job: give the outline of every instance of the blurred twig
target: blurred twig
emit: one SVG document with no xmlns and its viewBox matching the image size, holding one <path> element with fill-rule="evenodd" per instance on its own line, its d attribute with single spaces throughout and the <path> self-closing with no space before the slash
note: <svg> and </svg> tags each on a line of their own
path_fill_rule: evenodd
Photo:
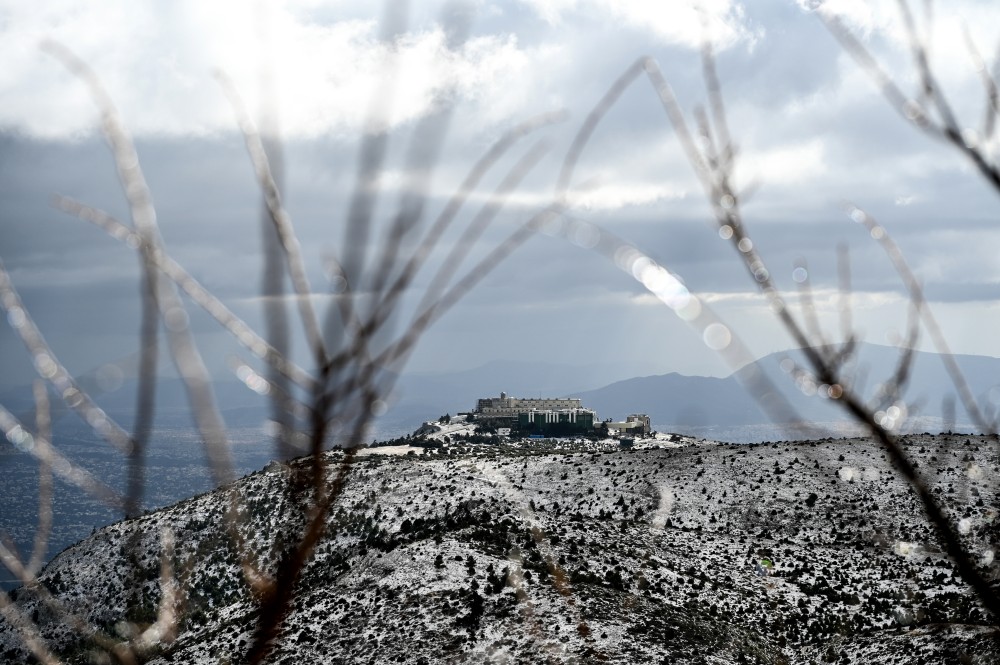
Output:
<svg viewBox="0 0 1000 665">
<path fill-rule="evenodd" d="M 157 267 L 178 286 L 198 305 L 230 332 L 234 339 L 256 356 L 301 387 L 310 390 L 315 388 L 315 381 L 312 376 L 268 343 L 172 258 L 163 252 L 154 253 L 152 259 Z M 137 250 L 144 242 L 139 236 L 109 214 L 66 197 L 55 196 L 52 203 L 61 210 L 100 227 L 112 237 Z"/>
<path fill-rule="evenodd" d="M 167 331 L 172 355 L 188 394 L 191 410 L 206 447 L 212 475 L 219 486 L 233 481 L 232 463 L 224 423 L 217 409 L 209 375 L 190 331 L 187 315 L 173 285 L 158 282 L 156 298 Z M 91 97 L 101 114 L 103 133 L 112 151 L 122 188 L 128 201 L 135 229 L 145 246 L 144 260 L 150 262 L 150 256 L 163 250 L 151 196 L 133 143 L 113 103 L 93 71 L 81 60 L 60 44 L 46 40 L 41 47 L 87 85 Z"/>
<path fill-rule="evenodd" d="M 291 218 L 282 203 L 280 191 L 272 173 L 270 163 L 259 132 L 246 111 L 241 98 L 230 80 L 220 72 L 217 77 L 232 105 L 260 186 L 270 218 L 278 235 L 288 271 L 296 294 L 296 299 L 307 338 L 313 351 L 317 366 L 321 366 L 327 361 L 327 353 L 316 314 L 311 301 L 312 293 L 301 252 L 301 247 L 293 227 Z"/>
<path fill-rule="evenodd" d="M 51 417 L 48 396 L 44 383 L 40 380 L 36 380 L 33 385 L 36 408 L 36 432 L 35 445 L 38 449 L 39 471 L 39 481 L 38 485 L 39 495 L 38 520 L 31 556 L 26 567 L 31 575 L 37 574 L 44 562 L 52 525 L 52 498 L 53 490 L 52 467 L 52 453 L 49 443 L 51 439 Z"/>
<path fill-rule="evenodd" d="M 78 416 L 103 438 L 125 454 L 129 454 L 133 447 L 133 442 L 127 433 L 102 410 L 76 382 L 55 355 L 45 340 L 30 314 L 24 306 L 1 260 L 0 263 L 0 305 L 6 313 L 8 321 L 24 345 L 34 364 L 36 372 L 53 386 L 56 392 Z"/>
<path fill-rule="evenodd" d="M 915 72 L 920 82 L 920 89 L 916 100 L 908 96 L 879 63 L 869 50 L 840 19 L 831 13 L 821 11 L 817 12 L 828 29 L 846 51 L 872 79 L 890 105 L 908 122 L 928 134 L 951 144 L 971 163 L 996 193 L 1000 195 L 1000 167 L 986 155 L 976 140 L 964 132 L 938 80 L 930 60 L 928 37 L 919 34 L 907 0 L 899 0 L 899 7 L 908 39 Z M 990 73 L 985 71 L 984 84 L 987 94 L 984 128 L 984 135 L 992 136 L 993 118 L 998 113 L 996 105 L 996 85 Z M 926 24 L 931 25 L 933 19 L 929 16 Z"/>
<path fill-rule="evenodd" d="M 856 206 L 849 204 L 848 213 L 854 221 L 865 226 L 872 238 L 878 242 L 909 293 L 911 303 L 918 313 L 929 336 L 942 360 L 963 405 L 977 427 L 984 433 L 996 433 L 998 423 L 988 420 L 982 413 L 968 383 L 956 361 L 945 336 L 925 298 L 921 284 L 911 270 L 900 249 L 886 229 L 882 226 L 870 215 Z"/>
<path fill-rule="evenodd" d="M 117 492 L 103 483 L 83 468 L 74 464 L 55 450 L 50 441 L 38 441 L 39 437 L 32 436 L 12 413 L 0 405 L 0 428 L 11 443 L 19 450 L 33 456 L 41 462 L 48 458 L 53 473 L 72 485 L 77 487 L 116 510 L 124 510 L 125 499 Z"/>
</svg>

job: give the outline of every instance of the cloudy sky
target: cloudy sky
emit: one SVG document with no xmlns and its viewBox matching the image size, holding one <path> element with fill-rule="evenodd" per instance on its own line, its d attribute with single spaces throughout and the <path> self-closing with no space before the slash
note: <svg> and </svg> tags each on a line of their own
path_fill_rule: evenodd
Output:
<svg viewBox="0 0 1000 665">
<path fill-rule="evenodd" d="M 283 137 L 284 198 L 321 308 L 331 303 L 324 257 L 364 259 L 366 284 L 396 211 L 419 193 L 426 199 L 422 226 L 402 242 L 408 253 L 474 164 L 505 131 L 537 115 L 566 110 L 568 117 L 521 140 L 486 173 L 402 305 L 397 332 L 463 231 L 524 156 L 543 150 L 485 234 L 463 250 L 459 274 L 552 200 L 562 161 L 584 117 L 618 76 L 642 55 L 655 58 L 687 113 L 706 102 L 698 49 L 706 30 L 715 45 L 731 130 L 739 147 L 738 184 L 754 192 L 742 203 L 747 226 L 779 285 L 794 292 L 793 269 L 806 261 L 819 315 L 833 338 L 838 338 L 836 246 L 846 244 L 851 258 L 853 321 L 866 340 L 885 344 L 904 328 L 906 303 L 902 287 L 878 246 L 843 210 L 848 200 L 871 212 L 894 236 L 921 281 L 954 351 L 999 356 L 1000 199 L 955 151 L 905 124 L 815 15 L 815 3 L 800 1 L 665 3 L 599 0 L 474 1 L 458 6 L 424 2 L 387 15 L 363 3 L 316 0 L 179 2 L 2 0 L 0 15 L 0 256 L 23 300 L 60 359 L 76 373 L 133 355 L 138 345 L 138 262 L 133 251 L 52 207 L 52 194 L 72 197 L 128 220 L 127 206 L 87 88 L 38 44 L 52 39 L 75 53 L 95 70 L 134 136 L 169 253 L 253 326 L 260 326 L 260 196 L 233 110 L 215 74 L 228 75 L 254 118 L 271 117 Z M 722 375 L 730 371 L 697 333 L 584 238 L 542 233 L 530 240 L 429 331 L 409 363 L 412 371 L 465 369 L 495 360 L 523 360 L 595 366 L 594 385 L 626 376 L 670 372 Z M 573 181 L 570 219 L 606 229 L 682 278 L 758 356 L 793 346 L 712 224 L 710 209 L 647 79 L 639 78 L 611 109 L 581 156 Z M 984 95 L 963 31 L 988 55 L 996 51 L 1000 11 L 987 1 L 942 3 L 933 18 L 932 61 L 971 139 L 983 122 Z M 848 1 L 825 3 L 868 46 L 908 93 L 916 88 L 896 3 Z M 371 228 L 364 242 L 345 239 L 345 221 L 358 178 L 359 145 L 366 132 L 387 136 Z M 0 329 L 0 386 L 28 382 L 32 366 L 9 328 Z M 234 346 L 216 324 L 192 310 L 192 322 L 213 371 L 221 373 Z M 437 128 L 447 129 L 442 141 L 419 141 Z M 300 335 L 296 357 L 306 358 Z"/>
</svg>

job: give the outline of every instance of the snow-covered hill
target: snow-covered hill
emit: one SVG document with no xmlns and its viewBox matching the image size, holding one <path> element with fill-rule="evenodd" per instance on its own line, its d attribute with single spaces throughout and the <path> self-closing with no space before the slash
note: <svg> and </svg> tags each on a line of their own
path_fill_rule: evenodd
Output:
<svg viewBox="0 0 1000 665">
<path fill-rule="evenodd" d="M 530 442 L 426 448 L 421 455 L 367 455 L 354 461 L 346 490 L 330 515 L 326 536 L 305 571 L 270 663 L 603 662 L 633 663 L 998 662 L 997 628 L 956 577 L 951 564 L 941 553 L 911 490 L 894 473 L 876 444 L 860 439 L 750 445 L 730 445 L 663 436 L 620 451 L 614 443 Z M 235 550 L 220 525 L 228 505 L 225 491 L 216 491 L 104 529 L 53 559 L 40 578 L 61 605 L 113 639 L 121 639 L 122 620 L 152 622 L 159 599 L 160 551 L 165 529 L 175 537 L 174 568 L 186 596 L 180 635 L 152 651 L 151 663 L 239 663 L 252 636 L 257 608 L 242 578 Z M 907 446 L 991 579 L 998 578 L 997 443 L 983 437 L 909 436 Z M 263 569 L 273 568 L 279 551 L 300 527 L 289 467 L 275 464 L 238 482 L 244 536 Z M 15 599 L 20 612 L 40 625 L 43 639 L 72 662 L 89 662 L 89 644 L 33 591 L 21 589 Z M 12 626 L 0 619 L 0 659 L 20 663 L 27 657 Z M 343 452 L 327 455 L 334 476 Z"/>
</svg>

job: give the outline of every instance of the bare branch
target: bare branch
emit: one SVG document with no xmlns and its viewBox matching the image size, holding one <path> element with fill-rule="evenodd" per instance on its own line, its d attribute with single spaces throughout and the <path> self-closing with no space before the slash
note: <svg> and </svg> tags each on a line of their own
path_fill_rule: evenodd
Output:
<svg viewBox="0 0 1000 665">
<path fill-rule="evenodd" d="M 640 58 L 622 73 L 588 115 L 582 124 L 566 154 L 556 186 L 556 200 L 558 201 L 566 195 L 571 184 L 572 176 L 581 153 L 601 121 L 632 82 L 640 76 L 647 64 L 647 58 Z"/>
<path fill-rule="evenodd" d="M 372 317 L 370 325 L 384 319 L 387 311 L 393 308 L 396 302 L 412 281 L 457 215 L 482 178 L 517 141 L 536 130 L 554 123 L 563 121 L 567 116 L 564 112 L 543 114 L 530 119 L 508 131 L 485 152 L 471 169 L 458 189 L 452 196 L 421 242 L 411 255 L 396 281 L 391 285 Z M 338 263 L 337 268 L 338 276 L 346 282 L 346 275 Z"/>
<path fill-rule="evenodd" d="M 922 480 L 895 437 L 858 398 L 847 388 L 839 366 L 831 364 L 825 353 L 810 345 L 805 331 L 791 315 L 780 292 L 773 284 L 771 274 L 755 246 L 750 240 L 740 218 L 739 201 L 730 188 L 731 166 L 713 168 L 704 154 L 696 154 L 690 161 L 695 171 L 701 178 L 720 229 L 729 229 L 732 241 L 751 277 L 769 300 L 771 307 L 785 328 L 801 346 L 817 380 L 837 390 L 836 399 L 858 421 L 869 429 L 886 451 L 890 459 L 920 498 L 927 516 L 963 579 L 976 593 L 982 603 L 996 617 L 1000 617 L 1000 599 L 977 569 L 947 516 Z M 651 66 L 647 68 L 669 118 L 687 151 L 698 152 L 677 104 L 659 73 L 659 69 Z M 885 241 L 884 247 L 893 247 L 891 257 L 911 293 L 911 301 L 925 312 L 924 301 L 919 285 L 906 266 L 898 250 L 881 228 L 862 213 L 857 221 L 871 224 L 870 229 L 873 238 Z M 954 359 L 948 354 L 946 362 L 954 365 Z M 932 338 L 937 336 L 932 328 Z"/>
<path fill-rule="evenodd" d="M 534 145 L 511 169 L 496 189 L 450 249 L 439 270 L 433 277 L 417 309 L 421 311 L 440 297 L 451 278 L 459 269 L 462 259 L 501 211 L 511 193 L 517 188 L 522 180 L 536 165 L 547 150 L 545 145 L 540 142 Z"/>
<path fill-rule="evenodd" d="M 133 442 L 127 433 L 103 411 L 76 382 L 54 354 L 19 297 L 1 260 L 0 262 L 0 305 L 6 313 L 8 321 L 25 346 L 39 376 L 51 383 L 58 394 L 73 411 L 103 438 L 125 454 L 129 454 L 133 446 Z"/>
<path fill-rule="evenodd" d="M 157 268 L 185 292 L 194 302 L 231 333 L 242 346 L 282 374 L 303 388 L 314 389 L 317 383 L 306 371 L 289 360 L 275 348 L 269 344 L 174 260 L 161 250 L 153 254 L 153 260 Z M 115 239 L 134 249 L 138 249 L 143 241 L 139 236 L 109 214 L 65 197 L 55 196 L 52 203 L 59 209 L 101 228 Z"/>
<path fill-rule="evenodd" d="M 846 344 L 851 340 L 854 332 L 852 320 L 852 313 L 851 296 L 852 292 L 850 258 L 849 250 L 846 244 L 840 243 L 837 249 L 838 283 L 838 308 L 841 332 Z"/>
<path fill-rule="evenodd" d="M 39 473 L 38 491 L 39 495 L 38 519 L 31 557 L 26 567 L 31 575 L 36 574 L 41 568 L 45 559 L 52 523 L 52 497 L 53 491 L 52 468 L 52 452 L 48 443 L 51 439 L 51 416 L 48 397 L 44 383 L 40 380 L 36 380 L 33 385 L 36 408 L 36 433 L 35 444 L 38 449 Z"/>
<path fill-rule="evenodd" d="M 344 308 L 349 313 L 358 307 L 357 300 L 362 288 L 362 280 L 375 205 L 379 191 L 382 169 L 388 147 L 388 114 L 396 87 L 396 58 L 393 53 L 384 65 L 377 88 L 368 102 L 367 126 L 360 142 L 355 183 L 348 210 L 340 261 L 351 289 L 345 292 Z M 405 28 L 407 7 L 404 3 L 385 3 L 381 26 L 380 41 L 390 48 Z M 324 333 L 332 352 L 343 345 L 343 330 L 337 327 L 338 318 L 342 316 L 331 308 L 324 323 Z M 350 314 L 345 319 L 353 318 Z"/>
<path fill-rule="evenodd" d="M 972 38 L 967 26 L 963 26 L 963 35 L 972 61 L 973 67 L 980 77 L 986 97 L 984 108 L 981 132 L 984 141 L 990 140 L 994 134 L 997 116 L 1000 112 L 1000 92 L 993 74 L 986 64 Z"/>
<path fill-rule="evenodd" d="M 17 449 L 34 457 L 39 460 L 47 459 L 54 474 L 71 484 L 83 490 L 115 510 L 124 510 L 124 498 L 114 490 L 95 478 L 83 468 L 73 464 L 53 447 L 50 441 L 45 440 L 39 441 L 39 437 L 33 436 L 6 407 L 0 406 L 0 428 L 8 439 Z"/>
<path fill-rule="evenodd" d="M 217 78 L 230 101 L 235 113 L 271 219 L 276 230 L 287 261 L 288 270 L 297 298 L 297 302 L 304 328 L 318 366 L 322 366 L 326 362 L 327 354 L 316 314 L 312 306 L 311 297 L 312 291 L 307 277 L 300 244 L 294 230 L 290 216 L 282 205 L 280 192 L 272 174 L 267 154 L 260 136 L 231 80 L 222 73 L 218 73 Z"/>
<path fill-rule="evenodd" d="M 217 409 L 209 375 L 195 343 L 188 324 L 188 317 L 173 285 L 160 283 L 158 287 L 157 299 L 168 334 L 172 356 L 185 385 L 194 418 L 205 444 L 213 476 L 217 485 L 227 484 L 234 479 L 230 452 L 224 424 Z M 59 60 L 70 72 L 87 84 L 92 99 L 101 113 L 103 133 L 112 151 L 123 190 L 129 203 L 133 223 L 148 252 L 153 253 L 161 250 L 163 244 L 157 227 L 155 209 L 132 141 L 113 103 L 93 71 L 81 60 L 63 46 L 47 40 L 41 47 Z"/>
<path fill-rule="evenodd" d="M 372 274 L 371 291 L 377 295 L 383 294 L 386 286 L 390 281 L 403 240 L 414 232 L 423 215 L 430 178 L 436 166 L 454 111 L 454 90 L 450 87 L 437 92 L 430 111 L 417 122 L 412 132 L 405 163 L 407 181 L 401 192 L 398 210 L 392 223 L 386 230 L 380 257 L 376 262 Z M 450 11 L 454 8 L 447 5 L 441 16 L 441 26 L 448 37 L 446 47 L 451 52 L 459 51 L 469 36 L 470 21 L 467 12 Z M 373 316 L 380 303 L 375 302 L 369 316 Z"/>
<path fill-rule="evenodd" d="M 806 329 L 812 338 L 813 346 L 827 347 L 828 343 L 821 328 L 812 296 L 812 290 L 808 265 L 803 258 L 796 262 L 795 272 L 800 278 L 795 280 L 798 285 L 799 300 L 802 311 Z"/>
<path fill-rule="evenodd" d="M 857 206 L 849 205 L 848 215 L 856 222 L 864 225 L 886 254 L 910 295 L 910 299 L 918 309 L 920 316 L 934 346 L 938 352 L 966 410 L 978 428 L 985 432 L 995 432 L 997 424 L 986 419 L 980 410 L 973 394 L 951 351 L 946 339 L 932 311 L 927 305 L 921 285 L 909 267 L 900 249 L 886 229 L 878 223 L 873 217 Z"/>
<path fill-rule="evenodd" d="M 879 91 L 907 123 L 912 123 L 920 129 L 938 137 L 942 136 L 938 127 L 932 123 L 922 106 L 908 97 L 889 76 L 865 47 L 841 21 L 834 16 L 817 12 L 823 23 L 845 51 L 860 65 L 873 80 Z"/>
<path fill-rule="evenodd" d="M 172 529 L 164 528 L 161 534 L 160 579 L 160 601 L 156 621 L 138 636 L 135 642 L 135 648 L 141 652 L 147 651 L 153 647 L 162 644 L 169 644 L 176 639 L 179 623 L 177 611 L 180 600 L 180 590 L 174 575 L 172 560 L 174 555 L 174 535 Z"/>
<path fill-rule="evenodd" d="M 13 573 L 26 587 L 31 589 L 43 603 L 57 615 L 63 623 L 80 635 L 85 635 L 123 665 L 135 665 L 136 661 L 133 653 L 128 647 L 109 637 L 84 618 L 70 611 L 42 584 L 37 579 L 31 571 L 23 566 L 17 555 L 0 542 L 0 563 Z"/>
<path fill-rule="evenodd" d="M 287 409 L 287 413 L 300 420 L 307 421 L 311 419 L 313 412 L 312 407 L 295 398 L 281 386 L 263 376 L 236 355 L 229 355 L 228 360 L 229 367 L 240 381 L 252 391 L 262 395 L 267 395 L 273 398 L 277 397 L 278 401 L 282 408 Z"/>
<path fill-rule="evenodd" d="M 706 36 L 701 47 L 703 78 L 705 85 L 712 115 L 712 120 L 718 140 L 718 155 L 721 162 L 720 168 L 727 170 L 732 168 L 735 157 L 735 149 L 728 126 L 723 95 L 715 62 L 714 50 L 711 42 L 707 37 L 707 27 L 705 31 Z"/>
<path fill-rule="evenodd" d="M 900 7 L 909 39 L 916 72 L 920 79 L 924 97 L 941 120 L 935 123 L 924 104 L 910 100 L 890 78 L 860 41 L 837 18 L 819 12 L 820 16 L 826 26 L 841 45 L 870 76 L 891 106 L 906 120 L 932 136 L 945 140 L 957 148 L 976 168 L 996 193 L 1000 195 L 1000 168 L 988 159 L 975 143 L 968 141 L 961 130 L 956 118 L 934 75 L 927 53 L 926 43 L 919 38 L 906 0 L 899 0 Z"/>
</svg>

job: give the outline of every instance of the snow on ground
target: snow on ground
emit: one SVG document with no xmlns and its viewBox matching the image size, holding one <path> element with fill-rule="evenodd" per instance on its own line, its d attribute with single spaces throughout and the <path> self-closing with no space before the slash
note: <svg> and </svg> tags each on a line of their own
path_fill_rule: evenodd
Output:
<svg viewBox="0 0 1000 665">
<path fill-rule="evenodd" d="M 467 436 L 475 433 L 477 426 L 474 422 L 468 420 L 468 417 L 464 415 L 456 415 L 447 422 L 437 421 L 432 421 L 425 423 L 421 430 L 428 430 L 428 434 L 423 435 L 428 439 L 435 441 L 442 441 L 458 435 Z"/>
<path fill-rule="evenodd" d="M 357 461 L 328 521 L 328 531 L 302 575 L 298 594 L 271 662 L 429 663 L 434 662 L 761 662 L 998 662 L 1000 653 L 987 615 L 959 579 L 921 514 L 918 501 L 874 442 L 862 439 L 736 445 L 661 434 L 622 449 L 617 440 L 508 440 L 486 444 L 449 440 L 419 456 L 366 454 Z M 220 491 L 106 529 L 52 561 L 41 578 L 94 622 L 111 626 L 129 600 L 126 588 L 154 598 L 160 530 L 168 524 L 174 531 L 188 595 L 187 622 L 178 642 L 153 659 L 152 663 L 209 662 L 211 654 L 241 655 L 253 618 L 252 602 L 219 528 L 227 497 Z M 995 442 L 981 438 L 914 436 L 905 445 L 950 515 L 963 522 L 962 541 L 974 553 L 997 550 Z M 295 502 L 287 487 L 292 474 L 265 472 L 238 481 L 246 540 L 266 571 L 296 524 Z M 14 643 L 0 622 L 0 662 Z M 755 564 L 764 556 L 775 563 L 770 575 L 758 576 Z M 329 476 L 335 478 L 343 452 L 330 453 Z M 997 578 L 1000 566 L 992 560 L 983 564 L 983 573 Z M 16 601 L 30 614 L 38 605 L 27 595 Z"/>
<path fill-rule="evenodd" d="M 382 446 L 362 448 L 358 449 L 357 456 L 384 455 L 403 455 L 414 454 L 418 455 L 423 454 L 424 448 L 406 445 L 400 445 L 396 446 Z"/>
</svg>

